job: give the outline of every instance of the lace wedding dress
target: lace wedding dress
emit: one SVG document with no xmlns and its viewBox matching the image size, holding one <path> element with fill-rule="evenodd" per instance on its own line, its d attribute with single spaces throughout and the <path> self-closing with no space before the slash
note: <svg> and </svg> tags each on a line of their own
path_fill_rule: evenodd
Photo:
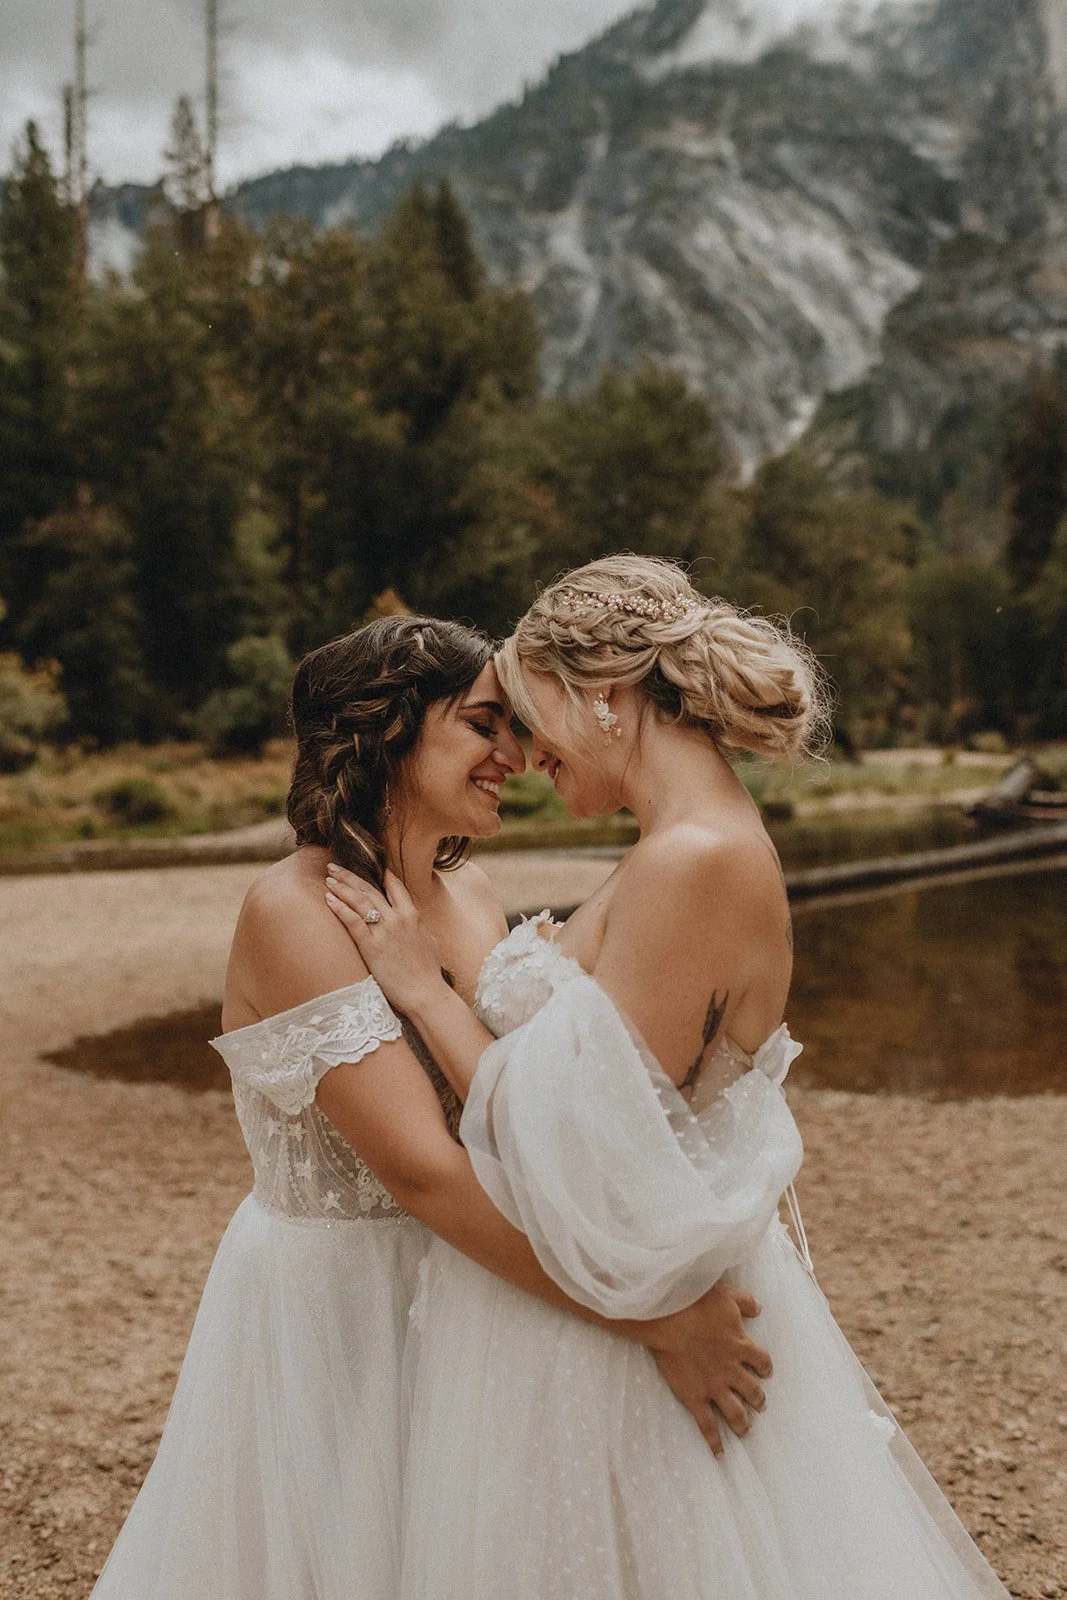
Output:
<svg viewBox="0 0 1067 1600">
<path fill-rule="evenodd" d="M 528 1234 L 547 1273 L 575 1299 L 612 1317 L 646 1317 L 683 1306 L 725 1274 L 755 1294 L 764 1308 L 754 1331 L 775 1357 L 767 1408 L 744 1441 L 725 1433 L 725 1460 L 717 1461 L 643 1349 L 520 1294 L 435 1239 L 422 1266 L 409 1352 L 414 1392 L 405 1492 L 402 1600 L 974 1600 L 1008 1596 L 900 1432 L 845 1340 L 776 1213 L 801 1161 L 800 1138 L 779 1087 L 798 1048 L 781 1027 L 752 1058 L 724 1046 L 706 1064 L 690 1104 L 663 1074 L 603 991 L 543 934 L 546 915 L 515 930 L 488 958 L 478 988 L 478 1013 L 498 1037 L 479 1064 L 460 1130 L 483 1187 L 502 1211 Z"/>
<path fill-rule="evenodd" d="M 459 1106 L 417 1037 L 393 1012 L 373 979 L 368 979 L 214 1040 L 231 1073 L 237 1114 L 254 1165 L 255 1185 L 225 1232 L 206 1284 L 158 1453 L 93 1592 L 93 1600 L 393 1600 L 399 1591 L 399 1545 L 405 1416 L 402 1395 L 402 1359 L 409 1309 L 430 1234 L 393 1200 L 313 1102 L 317 1083 L 330 1067 L 358 1060 L 402 1033 L 434 1081 L 454 1130 Z"/>
</svg>

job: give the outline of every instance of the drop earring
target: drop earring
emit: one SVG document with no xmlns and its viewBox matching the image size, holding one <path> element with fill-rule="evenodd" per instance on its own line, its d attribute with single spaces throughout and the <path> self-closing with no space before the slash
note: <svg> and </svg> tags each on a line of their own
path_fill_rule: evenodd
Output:
<svg viewBox="0 0 1067 1600">
<path fill-rule="evenodd" d="M 389 787 L 387 782 L 384 791 L 382 810 L 381 814 L 384 820 L 391 817 L 393 809 L 389 799 Z"/>
<path fill-rule="evenodd" d="M 600 693 L 594 699 L 592 705 L 593 714 L 603 734 L 609 739 L 613 736 L 619 738 L 622 732 L 618 717 L 612 712 L 604 694 Z"/>
</svg>

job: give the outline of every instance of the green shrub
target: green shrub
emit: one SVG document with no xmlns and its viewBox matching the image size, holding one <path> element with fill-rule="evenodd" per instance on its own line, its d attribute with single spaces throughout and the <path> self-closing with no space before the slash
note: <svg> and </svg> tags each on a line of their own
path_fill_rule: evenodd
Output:
<svg viewBox="0 0 1067 1600">
<path fill-rule="evenodd" d="M 58 687 L 59 669 L 53 662 L 30 671 L 16 653 L 0 653 L 0 771 L 12 772 L 21 770 L 32 763 L 42 742 L 66 722 L 68 713 L 66 701 Z"/>
<path fill-rule="evenodd" d="M 285 732 L 294 666 L 283 641 L 276 635 L 259 636 L 248 635 L 232 644 L 226 652 L 227 667 L 235 682 L 233 686 L 216 690 L 201 706 L 193 720 L 197 735 L 207 741 L 215 754 L 258 753 L 267 740 Z"/>
<path fill-rule="evenodd" d="M 501 793 L 499 812 L 504 817 L 531 818 L 537 815 L 550 818 L 566 814 L 557 794 L 549 779 L 544 774 L 533 771 L 508 777 Z"/>
<path fill-rule="evenodd" d="M 121 779 L 94 794 L 94 802 L 116 821 L 133 826 L 160 822 L 174 816 L 176 808 L 172 798 L 162 786 L 149 777 L 136 775 Z"/>
<path fill-rule="evenodd" d="M 1003 755 L 1009 752 L 1009 744 L 1003 733 L 996 729 L 975 732 L 969 735 L 966 741 L 967 749 L 990 755 Z"/>
</svg>

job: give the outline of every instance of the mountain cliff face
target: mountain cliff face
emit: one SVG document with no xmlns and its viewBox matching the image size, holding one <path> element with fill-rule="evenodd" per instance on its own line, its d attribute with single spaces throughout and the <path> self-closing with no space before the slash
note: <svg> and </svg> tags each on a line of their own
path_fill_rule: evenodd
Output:
<svg viewBox="0 0 1067 1600">
<path fill-rule="evenodd" d="M 523 99 L 470 128 L 449 127 L 420 148 L 397 147 L 377 162 L 283 172 L 241 186 L 236 199 L 254 220 L 281 209 L 367 230 L 413 181 L 449 176 L 470 211 L 477 241 L 495 278 L 528 289 L 543 320 L 545 382 L 554 391 L 581 388 L 601 367 L 649 355 L 671 364 L 715 400 L 741 470 L 801 434 L 825 394 L 869 381 L 869 427 L 884 439 L 918 441 L 961 384 L 982 382 L 991 363 L 1000 376 L 1067 330 L 1067 209 L 1060 174 L 1067 172 L 1067 6 L 1063 0 L 658 0 L 559 62 Z M 113 205 L 109 223 L 117 240 L 121 221 Z"/>
<path fill-rule="evenodd" d="M 1067 343 L 1067 11 L 1061 0 L 1036 0 L 1001 9 L 993 0 L 982 32 L 988 68 L 973 85 L 969 136 L 960 173 L 960 226 L 939 248 L 919 287 L 887 317 L 880 358 L 860 396 L 865 419 L 862 444 L 878 452 L 922 451 L 946 421 L 983 409 L 1023 381 L 1031 364 Z"/>
</svg>

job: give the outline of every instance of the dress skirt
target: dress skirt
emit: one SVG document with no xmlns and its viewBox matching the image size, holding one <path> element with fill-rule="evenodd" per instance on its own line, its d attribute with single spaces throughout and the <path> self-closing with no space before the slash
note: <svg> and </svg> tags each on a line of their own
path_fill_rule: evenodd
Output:
<svg viewBox="0 0 1067 1600">
<path fill-rule="evenodd" d="M 662 1072 L 628 1019 L 582 969 L 531 923 L 519 926 L 488 960 L 479 988 L 479 1013 L 498 1036 L 481 1057 L 466 1103 L 460 1131 L 479 1180 L 501 1211 L 525 1232 L 547 1273 L 577 1301 L 615 1320 L 677 1311 L 724 1277 L 753 1293 L 764 1308 L 752 1331 L 774 1358 L 766 1406 L 743 1441 L 728 1433 L 718 1461 L 642 1346 L 522 1295 L 434 1240 L 413 1309 L 410 1349 L 413 1407 L 405 1490 L 402 1600 L 1007 1600 L 1007 1595 L 881 1402 L 778 1218 L 778 1204 L 800 1165 L 803 1147 L 780 1086 L 799 1048 L 783 1025 L 739 1065 L 712 1055 L 688 1101 Z"/>
<path fill-rule="evenodd" d="M 766 1408 L 743 1441 L 724 1429 L 725 1458 L 716 1461 L 690 1415 L 670 1393 L 646 1349 L 524 1297 L 436 1240 L 429 1251 L 424 1289 L 416 1300 L 410 1356 L 415 1390 L 406 1496 L 402 1600 L 969 1600 L 1006 1595 L 874 1390 L 778 1221 L 729 1276 L 755 1294 L 764 1309 L 750 1331 L 775 1355 Z"/>
<path fill-rule="evenodd" d="M 92 1600 L 392 1600 L 399 1592 L 401 1464 L 406 1439 L 401 1363 L 412 1298 L 429 1236 L 421 1224 L 406 1216 L 373 1219 L 301 1220 L 269 1212 L 251 1195 L 238 1208 L 220 1244 L 205 1288 L 156 1458 L 93 1592 Z"/>
</svg>

